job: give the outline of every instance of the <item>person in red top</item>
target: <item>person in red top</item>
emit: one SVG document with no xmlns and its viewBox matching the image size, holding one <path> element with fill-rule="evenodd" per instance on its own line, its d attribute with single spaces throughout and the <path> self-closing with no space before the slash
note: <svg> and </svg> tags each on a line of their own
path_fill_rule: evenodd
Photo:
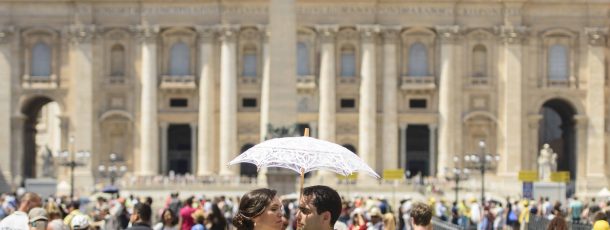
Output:
<svg viewBox="0 0 610 230">
<path fill-rule="evenodd" d="M 189 197 L 185 202 L 184 206 L 180 209 L 180 215 L 182 222 L 181 229 L 184 230 L 191 230 L 191 229 L 194 224 L 194 220 L 192 216 L 192 215 L 197 209 L 192 207 L 192 205 L 194 197 Z"/>
</svg>

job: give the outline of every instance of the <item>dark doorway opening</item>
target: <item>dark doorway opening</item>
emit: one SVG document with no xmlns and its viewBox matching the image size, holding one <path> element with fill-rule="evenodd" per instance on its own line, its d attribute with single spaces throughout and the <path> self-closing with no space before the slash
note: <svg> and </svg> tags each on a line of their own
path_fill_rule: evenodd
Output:
<svg viewBox="0 0 610 230">
<path fill-rule="evenodd" d="M 240 176 L 244 177 L 256 178 L 258 175 L 257 167 L 253 164 L 247 163 L 241 163 L 240 166 Z M 246 151 L 254 146 L 254 145 L 249 143 L 244 145 L 243 145 L 240 151 L 240 153 L 242 153 Z"/>
<path fill-rule="evenodd" d="M 190 125 L 186 124 L 173 124 L 168 127 L 168 158 L 167 156 L 168 164 L 168 171 L 172 171 L 177 174 L 181 174 L 192 173 L 193 171 L 191 167 L 192 156 L 191 129 Z"/>
<path fill-rule="evenodd" d="M 431 175 L 429 166 L 430 160 L 430 133 L 428 125 L 408 125 L 406 133 L 406 143 L 406 157 L 407 161 L 405 167 L 409 171 L 411 176 L 414 176 L 419 174 L 422 176 L 427 176 Z"/>
</svg>

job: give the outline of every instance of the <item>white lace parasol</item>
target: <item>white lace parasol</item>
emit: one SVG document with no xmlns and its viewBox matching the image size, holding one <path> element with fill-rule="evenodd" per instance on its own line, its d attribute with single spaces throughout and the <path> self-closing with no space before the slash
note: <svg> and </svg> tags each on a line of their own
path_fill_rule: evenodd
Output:
<svg viewBox="0 0 610 230">
<path fill-rule="evenodd" d="M 314 138 L 304 136 L 302 137 L 291 137 L 279 138 L 268 140 L 256 145 L 229 162 L 229 165 L 241 163 L 250 163 L 256 165 L 259 169 L 262 167 L 278 167 L 290 169 L 300 173 L 305 173 L 316 170 L 328 170 L 346 176 L 358 171 L 366 173 L 376 178 L 380 178 L 378 174 L 374 171 L 360 158 L 354 153 L 342 146 L 326 141 L 321 140 Z"/>
</svg>

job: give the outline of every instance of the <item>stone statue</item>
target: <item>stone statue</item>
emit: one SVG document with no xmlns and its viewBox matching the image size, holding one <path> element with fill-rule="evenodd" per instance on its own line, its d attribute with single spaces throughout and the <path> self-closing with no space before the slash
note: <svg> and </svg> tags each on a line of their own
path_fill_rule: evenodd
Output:
<svg viewBox="0 0 610 230">
<path fill-rule="evenodd" d="M 544 181 L 550 181 L 551 172 L 555 172 L 557 168 L 557 154 L 553 152 L 549 145 L 545 143 L 540 151 L 540 154 L 538 158 L 538 170 L 539 178 Z"/>
<path fill-rule="evenodd" d="M 40 154 L 42 158 L 43 161 L 42 170 L 43 168 L 42 177 L 49 178 L 55 177 L 55 173 L 54 168 L 55 168 L 52 153 L 48 146 L 46 146 L 41 149 L 41 153 Z"/>
</svg>

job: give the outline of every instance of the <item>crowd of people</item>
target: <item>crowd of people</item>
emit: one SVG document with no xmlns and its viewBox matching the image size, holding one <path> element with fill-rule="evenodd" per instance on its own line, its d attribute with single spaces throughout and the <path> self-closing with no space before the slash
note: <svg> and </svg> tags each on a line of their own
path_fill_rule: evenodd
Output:
<svg viewBox="0 0 610 230">
<path fill-rule="evenodd" d="M 321 230 L 325 229 L 350 230 L 400 230 L 431 229 L 432 220 L 449 223 L 464 229 L 496 230 L 513 229 L 536 229 L 569 230 L 568 223 L 588 224 L 595 230 L 610 230 L 610 201 L 606 200 L 582 202 L 579 198 L 573 197 L 567 205 L 557 202 L 552 203 L 549 198 L 541 198 L 535 201 L 506 199 L 505 203 L 491 200 L 481 203 L 474 199 L 449 203 L 443 199 L 430 198 L 427 202 L 404 199 L 394 207 L 384 198 L 365 197 L 343 198 L 332 188 L 319 185 L 304 188 L 299 199 L 282 199 L 274 190 L 265 188 L 253 190 L 238 198 L 194 196 L 182 197 L 177 192 L 171 193 L 164 201 L 158 201 L 153 205 L 152 197 L 137 197 L 133 196 L 105 198 L 100 196 L 95 201 L 81 205 L 80 199 L 70 200 L 66 197 L 56 198 L 42 198 L 35 193 L 7 194 L 0 195 L 0 230 L 45 229 L 54 230 L 97 229 L 109 230 L 128 229 L 187 230 L 304 229 Z M 547 220 L 543 226 L 528 224 L 536 220 Z"/>
<path fill-rule="evenodd" d="M 393 214 L 390 204 L 384 199 L 371 199 L 358 198 L 350 202 L 344 199 L 332 188 L 320 185 L 304 188 L 300 199 L 281 199 L 275 190 L 263 188 L 250 191 L 237 200 L 222 196 L 210 198 L 192 196 L 181 199 L 180 194 L 176 192 L 171 194 L 160 204 L 153 205 L 152 197 L 114 197 L 108 199 L 100 196 L 93 202 L 81 205 L 80 199 L 71 200 L 66 197 L 57 198 L 53 197 L 43 198 L 35 193 L 28 192 L 21 194 L 3 194 L 0 198 L 0 230 L 50 229 L 54 230 L 109 229 L 107 230 L 130 229 L 179 230 L 274 229 L 311 229 L 316 230 L 333 229 L 374 230 L 403 228 L 398 225 L 397 219 Z M 425 229 L 429 228 L 433 210 L 423 202 L 411 206 L 411 219 L 415 224 L 410 222 L 409 226 L 419 226 Z M 416 217 L 415 212 L 422 212 L 423 217 Z M 159 210 L 152 210 L 157 206 L 161 206 Z"/>
</svg>

